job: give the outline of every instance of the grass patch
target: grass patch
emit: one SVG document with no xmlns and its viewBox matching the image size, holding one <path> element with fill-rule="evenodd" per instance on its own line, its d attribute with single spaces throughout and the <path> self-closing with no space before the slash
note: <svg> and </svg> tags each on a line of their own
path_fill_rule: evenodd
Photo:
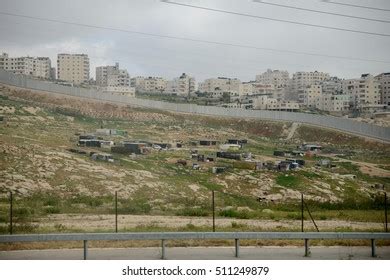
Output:
<svg viewBox="0 0 390 280">
<path fill-rule="evenodd" d="M 281 174 L 276 177 L 276 182 L 278 185 L 290 188 L 296 188 L 302 185 L 302 181 L 297 175 L 285 174 Z"/>
</svg>

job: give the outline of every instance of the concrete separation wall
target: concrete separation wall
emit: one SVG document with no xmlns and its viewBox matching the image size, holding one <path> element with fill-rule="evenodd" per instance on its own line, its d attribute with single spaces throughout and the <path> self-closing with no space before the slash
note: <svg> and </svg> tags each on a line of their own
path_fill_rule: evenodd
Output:
<svg viewBox="0 0 390 280">
<path fill-rule="evenodd" d="M 330 116 L 291 112 L 259 110 L 250 110 L 231 108 L 226 108 L 211 106 L 203 106 L 192 104 L 183 104 L 143 99 L 114 95 L 96 90 L 74 87 L 64 86 L 44 81 L 35 80 L 22 75 L 16 75 L 0 69 L 0 83 L 28 89 L 38 90 L 98 100 L 114 102 L 162 110 L 214 116 L 261 119 L 265 120 L 294 122 L 334 129 L 357 135 L 378 139 L 383 141 L 390 142 L 390 128 L 359 122 L 354 120 Z"/>
</svg>

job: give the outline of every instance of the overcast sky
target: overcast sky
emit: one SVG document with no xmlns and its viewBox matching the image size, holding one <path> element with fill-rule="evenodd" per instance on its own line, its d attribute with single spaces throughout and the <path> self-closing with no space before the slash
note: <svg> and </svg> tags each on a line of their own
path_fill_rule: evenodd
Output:
<svg viewBox="0 0 390 280">
<path fill-rule="evenodd" d="M 0 12 L 4 12 L 85 24 L 123 29 L 133 31 L 267 48 L 378 60 L 387 62 L 366 62 L 253 49 L 153 37 L 139 34 L 133 34 L 18 17 L 0 14 L 0 52 L 7 52 L 11 56 L 49 56 L 56 68 L 56 54 L 61 53 L 86 53 L 90 56 L 91 76 L 95 77 L 95 67 L 119 62 L 121 68 L 127 69 L 131 76 L 146 75 L 170 78 L 177 77 L 183 72 L 193 75 L 199 81 L 209 77 L 227 76 L 239 78 L 244 81 L 254 80 L 255 76 L 269 68 L 274 69 L 287 70 L 291 73 L 298 71 L 323 71 L 342 78 L 358 77 L 363 73 L 377 74 L 383 72 L 390 72 L 390 37 L 385 37 L 332 30 L 291 24 L 209 11 L 163 3 L 157 0 L 117 0 L 113 1 L 89 0 L 0 0 Z M 179 2 L 236 12 L 335 27 L 390 34 L 390 24 L 320 14 L 254 3 L 250 0 L 174 0 Z M 390 12 L 349 7 L 325 3 L 318 0 L 268 0 L 268 2 L 379 19 L 390 20 Z M 343 2 L 390 9 L 390 0 L 338 0 Z"/>
</svg>

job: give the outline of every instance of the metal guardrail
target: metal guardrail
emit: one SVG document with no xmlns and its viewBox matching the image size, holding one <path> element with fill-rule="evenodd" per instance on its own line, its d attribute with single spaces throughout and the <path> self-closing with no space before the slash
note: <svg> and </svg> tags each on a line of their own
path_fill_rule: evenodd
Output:
<svg viewBox="0 0 390 280">
<path fill-rule="evenodd" d="M 140 240 L 161 240 L 162 254 L 161 258 L 166 259 L 166 240 L 214 239 L 228 239 L 235 240 L 235 257 L 239 258 L 239 251 L 240 247 L 239 242 L 240 239 L 277 239 L 292 240 L 303 239 L 305 242 L 305 256 L 310 256 L 309 240 L 314 239 L 362 239 L 371 240 L 371 256 L 376 258 L 376 240 L 381 240 L 390 239 L 390 233 L 345 232 L 157 232 L 153 233 L 148 232 L 144 233 L 81 233 L 59 234 L 32 234 L 20 235 L 0 235 L 0 243 L 27 242 L 67 241 L 83 241 L 84 247 L 84 258 L 86 261 L 88 254 L 88 241 L 94 241 L 99 240 L 103 241 Z"/>
</svg>

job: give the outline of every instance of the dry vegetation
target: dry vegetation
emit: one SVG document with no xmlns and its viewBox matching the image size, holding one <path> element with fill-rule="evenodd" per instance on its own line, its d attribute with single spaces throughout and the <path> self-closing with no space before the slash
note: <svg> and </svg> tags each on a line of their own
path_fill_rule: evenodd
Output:
<svg viewBox="0 0 390 280">
<path fill-rule="evenodd" d="M 97 102 L 46 93 L 0 87 L 0 114 L 5 119 L 0 125 L 0 229 L 3 234 L 8 231 L 8 191 L 15 193 L 15 219 L 17 232 L 50 232 L 111 231 L 113 223 L 113 198 L 116 190 L 119 194 L 120 230 L 210 230 L 210 190 L 216 190 L 218 225 L 222 230 L 296 230 L 299 226 L 300 193 L 303 193 L 321 230 L 383 230 L 383 193 L 375 185 L 385 185 L 385 190 L 389 191 L 390 165 L 390 145 L 332 131 L 301 126 L 289 141 L 285 141 L 292 123 L 283 123 L 186 115 Z M 305 158 L 307 165 L 302 170 L 289 172 L 257 171 L 240 168 L 229 160 L 219 160 L 215 163 L 204 163 L 200 171 L 176 165 L 176 159 L 189 159 L 189 141 L 206 138 L 224 141 L 229 138 L 249 139 L 243 151 L 250 152 L 259 160 L 277 160 L 272 153 L 274 149 L 292 149 L 303 142 L 314 142 L 326 146 L 325 153 L 322 157 L 332 159 L 336 168 L 315 167 L 316 158 Z M 92 161 L 88 156 L 71 153 L 67 149 L 74 148 L 77 141 L 76 133 L 92 132 L 101 127 L 126 129 L 129 139 L 141 139 L 163 142 L 183 141 L 186 145 L 181 149 L 157 152 L 133 158 L 117 155 L 114 163 Z M 211 173 L 209 168 L 214 164 L 228 166 L 228 172 L 216 175 Z M 266 198 L 266 202 L 259 203 L 256 199 L 261 196 Z M 354 174 L 357 179 L 351 179 L 344 174 Z M 120 141 L 125 138 L 118 136 L 112 140 Z M 308 219 L 306 226 L 311 228 L 311 223 Z"/>
</svg>

